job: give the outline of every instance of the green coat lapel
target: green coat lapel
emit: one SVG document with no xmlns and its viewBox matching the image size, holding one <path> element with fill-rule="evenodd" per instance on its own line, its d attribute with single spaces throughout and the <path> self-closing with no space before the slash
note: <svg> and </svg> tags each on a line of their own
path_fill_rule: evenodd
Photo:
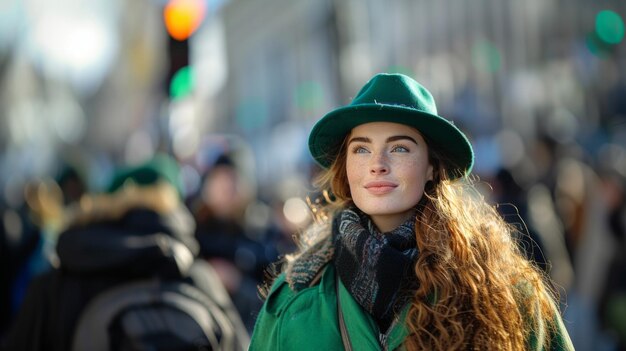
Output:
<svg viewBox="0 0 626 351">
<path fill-rule="evenodd" d="M 334 266 L 330 265 L 325 274 L 333 274 L 332 280 L 326 279 L 327 282 L 334 281 L 339 281 L 339 297 L 341 300 L 341 306 L 346 324 L 346 328 L 349 334 L 351 341 L 354 350 L 380 350 L 379 334 L 379 330 L 378 326 L 370 314 L 365 311 L 355 300 L 341 281 L 334 279 L 335 271 Z M 393 326 L 387 338 L 387 345 L 389 350 L 394 350 L 402 345 L 402 343 L 408 333 L 403 322 L 399 322 L 393 324 Z M 405 317 L 408 312 L 408 306 L 402 312 L 398 321 L 404 321 Z"/>
</svg>

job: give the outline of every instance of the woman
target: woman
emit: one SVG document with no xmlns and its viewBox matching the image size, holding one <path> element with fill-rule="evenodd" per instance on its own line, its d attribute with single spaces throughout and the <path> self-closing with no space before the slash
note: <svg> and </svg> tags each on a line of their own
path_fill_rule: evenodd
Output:
<svg viewBox="0 0 626 351">
<path fill-rule="evenodd" d="M 512 230 L 473 187 L 467 176 L 473 166 L 473 151 L 466 137 L 454 125 L 438 115 L 432 95 L 412 78 L 398 74 L 378 74 L 361 89 L 350 105 L 331 111 L 314 126 L 309 139 L 309 148 L 315 160 L 327 170 L 319 179 L 320 190 L 330 190 L 334 199 L 318 214 L 322 221 L 308 229 L 302 237 L 302 251 L 287 258 L 283 272 L 274 281 L 257 319 L 250 350 L 335 350 L 340 348 L 359 350 L 453 350 L 457 349 L 496 350 L 573 350 L 545 278 L 536 267 L 524 259 L 512 238 Z"/>
</svg>

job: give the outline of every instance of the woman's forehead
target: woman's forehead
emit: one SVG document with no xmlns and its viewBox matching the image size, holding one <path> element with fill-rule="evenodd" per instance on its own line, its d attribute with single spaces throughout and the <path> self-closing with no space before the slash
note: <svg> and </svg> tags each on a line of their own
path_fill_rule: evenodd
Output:
<svg viewBox="0 0 626 351">
<path fill-rule="evenodd" d="M 395 134 L 416 135 L 423 139 L 423 135 L 414 127 L 398 123 L 390 122 L 371 122 L 362 124 L 353 128 L 348 135 L 351 137 L 358 136 L 363 136 L 372 137 L 379 136 L 383 137 Z"/>
</svg>

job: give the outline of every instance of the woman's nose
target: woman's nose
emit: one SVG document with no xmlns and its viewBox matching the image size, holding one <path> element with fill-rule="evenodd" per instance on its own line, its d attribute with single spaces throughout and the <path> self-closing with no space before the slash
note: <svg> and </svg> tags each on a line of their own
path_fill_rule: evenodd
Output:
<svg viewBox="0 0 626 351">
<path fill-rule="evenodd" d="M 370 173 L 375 175 L 380 174 L 386 174 L 389 172 L 389 168 L 388 163 L 384 154 L 377 154 L 372 157 L 371 162 L 369 167 L 370 169 Z"/>
</svg>

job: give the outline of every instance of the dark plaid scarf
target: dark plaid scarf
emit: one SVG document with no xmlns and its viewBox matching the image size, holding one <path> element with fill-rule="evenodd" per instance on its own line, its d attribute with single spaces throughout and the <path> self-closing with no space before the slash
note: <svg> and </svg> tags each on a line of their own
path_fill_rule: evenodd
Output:
<svg viewBox="0 0 626 351">
<path fill-rule="evenodd" d="M 413 270 L 418 254 L 415 237 L 415 216 L 411 216 L 409 220 L 390 232 L 381 234 L 367 215 L 355 208 L 349 208 L 341 212 L 335 217 L 332 228 L 335 251 L 334 264 L 341 280 L 358 303 L 375 318 L 382 330 L 386 330 L 392 322 L 394 315 L 410 298 L 411 294 L 417 287 L 417 283 Z"/>
</svg>

